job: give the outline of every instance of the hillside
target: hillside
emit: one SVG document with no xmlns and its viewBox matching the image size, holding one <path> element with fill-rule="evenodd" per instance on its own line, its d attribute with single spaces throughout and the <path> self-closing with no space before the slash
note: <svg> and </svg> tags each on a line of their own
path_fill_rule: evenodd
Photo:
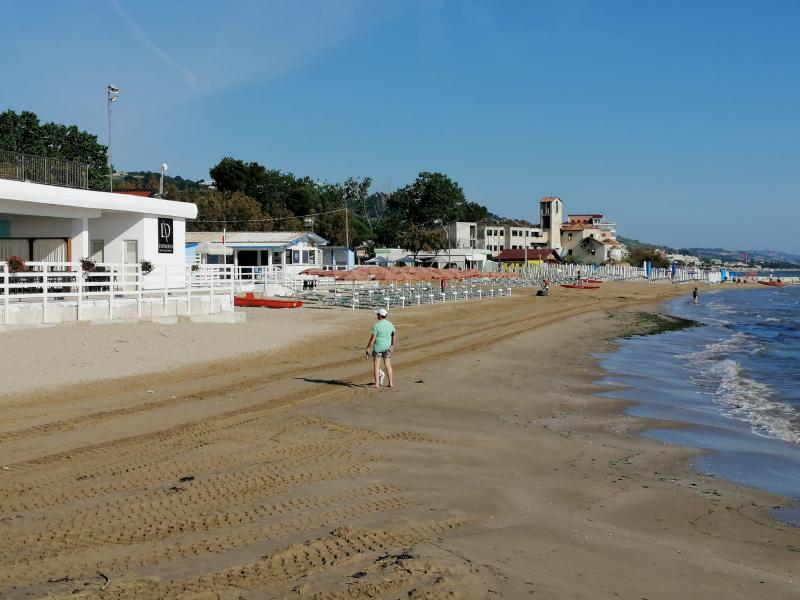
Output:
<svg viewBox="0 0 800 600">
<path fill-rule="evenodd" d="M 732 250 L 721 248 L 713 248 L 693 247 L 680 250 L 681 253 L 695 255 L 707 260 L 710 259 L 716 259 L 726 262 L 731 262 L 742 261 L 746 259 L 749 264 L 758 263 L 774 268 L 796 266 L 800 266 L 800 255 L 770 250 Z"/>
<path fill-rule="evenodd" d="M 638 249 L 649 250 L 661 249 L 668 253 L 673 253 L 677 252 L 674 248 L 663 245 L 644 242 L 634 239 L 621 236 L 617 236 L 617 240 L 628 248 L 631 252 Z"/>
<path fill-rule="evenodd" d="M 130 171 L 123 175 L 115 173 L 114 180 L 115 189 L 144 189 L 157 191 L 160 179 L 160 173 L 147 171 Z M 180 176 L 174 176 L 165 175 L 164 180 L 164 185 L 166 189 L 173 185 L 179 190 L 201 189 L 199 182 L 183 178 Z"/>
</svg>

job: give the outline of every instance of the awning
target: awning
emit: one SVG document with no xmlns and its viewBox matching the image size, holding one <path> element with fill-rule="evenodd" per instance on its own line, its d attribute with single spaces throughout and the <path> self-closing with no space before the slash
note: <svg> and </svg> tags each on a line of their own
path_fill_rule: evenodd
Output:
<svg viewBox="0 0 800 600">
<path fill-rule="evenodd" d="M 221 244 L 210 242 L 202 242 L 196 246 L 195 253 L 200 254 L 222 256 L 231 256 L 233 253 L 233 249 L 227 246 Z"/>
</svg>

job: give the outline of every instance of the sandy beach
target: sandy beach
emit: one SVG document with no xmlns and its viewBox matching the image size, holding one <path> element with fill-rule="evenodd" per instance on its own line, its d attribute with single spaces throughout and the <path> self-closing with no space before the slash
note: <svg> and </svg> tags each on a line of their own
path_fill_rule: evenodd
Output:
<svg viewBox="0 0 800 600">
<path fill-rule="evenodd" d="M 770 510 L 781 498 L 698 475 L 687 466 L 691 451 L 646 440 L 637 434 L 652 423 L 624 415 L 625 403 L 594 397 L 601 375 L 592 354 L 610 348 L 616 336 L 648 330 L 661 301 L 690 291 L 690 287 L 613 282 L 590 294 L 557 288 L 545 299 L 523 290 L 510 298 L 406 309 L 390 315 L 398 330 L 396 389 L 369 390 L 371 364 L 362 356 L 373 317 L 368 311 L 254 311 L 242 325 L 90 325 L 3 333 L 5 394 L 0 399 L 0 528 L 3 538 L 0 598 L 414 598 L 645 598 L 797 598 L 800 531 L 771 519 Z"/>
</svg>

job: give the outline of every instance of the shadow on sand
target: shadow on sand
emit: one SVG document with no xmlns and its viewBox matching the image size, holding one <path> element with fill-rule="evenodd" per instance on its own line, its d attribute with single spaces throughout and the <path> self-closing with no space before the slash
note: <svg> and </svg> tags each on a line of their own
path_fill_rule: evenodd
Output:
<svg viewBox="0 0 800 600">
<path fill-rule="evenodd" d="M 300 380 L 316 384 L 320 384 L 340 386 L 352 388 L 360 388 L 371 387 L 367 384 L 359 384 L 347 381 L 344 381 L 336 379 L 317 379 L 313 378 L 297 377 L 296 380 Z"/>
</svg>

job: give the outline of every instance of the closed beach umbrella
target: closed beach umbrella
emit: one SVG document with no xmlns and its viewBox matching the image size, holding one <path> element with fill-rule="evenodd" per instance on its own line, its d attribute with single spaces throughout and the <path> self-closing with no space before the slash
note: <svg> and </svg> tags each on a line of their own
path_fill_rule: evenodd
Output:
<svg viewBox="0 0 800 600">
<path fill-rule="evenodd" d="M 364 281 L 372 279 L 372 275 L 366 272 L 366 269 L 355 269 L 351 271 L 335 272 L 334 276 L 336 280 L 345 281 Z"/>
</svg>

